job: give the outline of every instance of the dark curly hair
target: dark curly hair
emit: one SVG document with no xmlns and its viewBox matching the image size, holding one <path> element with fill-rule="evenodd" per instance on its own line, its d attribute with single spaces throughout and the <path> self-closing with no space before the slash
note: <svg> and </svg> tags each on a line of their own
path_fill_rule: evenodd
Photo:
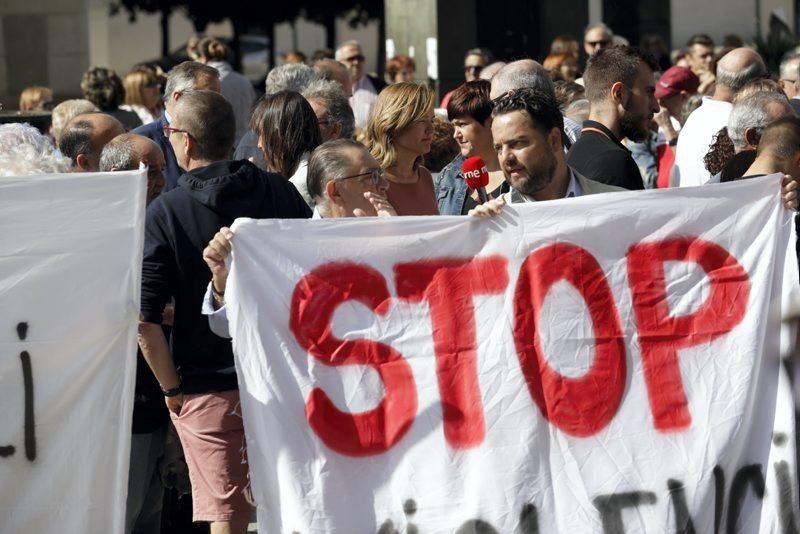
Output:
<svg viewBox="0 0 800 534">
<path fill-rule="evenodd" d="M 125 90 L 122 81 L 115 71 L 102 67 L 91 67 L 83 76 L 81 82 L 81 88 L 85 98 L 94 104 L 100 111 L 105 112 L 116 110 L 123 102 L 125 98 Z"/>
<path fill-rule="evenodd" d="M 733 143 L 728 134 L 727 127 L 724 127 L 716 134 L 710 146 L 707 154 L 703 157 L 704 166 L 712 176 L 718 174 L 733 157 L 735 154 L 735 149 Z"/>
<path fill-rule="evenodd" d="M 554 95 L 535 88 L 523 88 L 512 90 L 494 100 L 493 117 L 517 111 L 524 111 L 529 115 L 533 127 L 546 134 L 555 127 L 563 132 L 563 116 Z"/>
</svg>

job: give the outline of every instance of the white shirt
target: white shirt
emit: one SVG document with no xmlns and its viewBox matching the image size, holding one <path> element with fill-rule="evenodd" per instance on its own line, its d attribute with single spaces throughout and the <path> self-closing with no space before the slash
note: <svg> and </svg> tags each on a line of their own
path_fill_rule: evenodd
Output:
<svg viewBox="0 0 800 534">
<path fill-rule="evenodd" d="M 353 84 L 353 95 L 349 99 L 350 106 L 353 110 L 355 118 L 355 124 L 357 128 L 365 128 L 368 122 L 377 97 L 377 91 L 367 76 L 365 75 L 358 81 Z"/>
<path fill-rule="evenodd" d="M 728 119 L 732 109 L 732 104 L 727 102 L 715 100 L 709 97 L 703 97 L 703 103 L 688 118 L 681 131 L 676 148 L 676 157 L 674 167 L 678 186 L 695 186 L 702 185 L 708 182 L 710 174 L 705 168 L 703 158 L 708 152 L 714 137 L 719 130 L 727 125 Z"/>
<path fill-rule="evenodd" d="M 307 173 L 309 153 L 302 154 L 301 160 L 295 173 L 291 176 L 289 180 L 295 187 L 309 206 L 312 210 L 315 206 L 314 200 L 309 193 L 307 183 Z"/>
</svg>

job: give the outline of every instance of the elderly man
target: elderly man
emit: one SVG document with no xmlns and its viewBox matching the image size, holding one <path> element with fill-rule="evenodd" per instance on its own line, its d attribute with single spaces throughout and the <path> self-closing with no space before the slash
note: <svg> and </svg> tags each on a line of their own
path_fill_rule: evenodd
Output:
<svg viewBox="0 0 800 534">
<path fill-rule="evenodd" d="M 110 115 L 103 113 L 88 113 L 75 116 L 64 128 L 59 144 L 59 148 L 62 154 L 71 159 L 75 170 L 79 172 L 98 172 L 101 153 L 105 145 L 115 137 L 125 132 L 125 128 L 120 121 Z"/>
<path fill-rule="evenodd" d="M 148 167 L 146 204 L 148 204 L 161 193 L 165 186 L 165 177 L 164 173 L 166 166 L 165 158 L 161 149 L 155 142 L 148 138 L 134 133 L 125 133 L 114 138 L 103 149 L 100 160 L 100 171 L 114 171 L 133 170 L 138 169 L 142 163 Z"/>
<path fill-rule="evenodd" d="M 673 181 L 681 186 L 693 186 L 705 184 L 710 179 L 710 174 L 704 165 L 703 159 L 717 132 L 727 124 L 732 107 L 731 103 L 736 92 L 752 80 L 770 75 L 760 55 L 750 48 L 737 48 L 725 55 L 717 64 L 715 89 L 712 97 L 703 97 L 703 103 L 688 118 L 681 131 L 677 144 L 676 157 L 673 169 Z"/>
<path fill-rule="evenodd" d="M 644 189 L 641 173 L 629 150 L 620 142 L 626 138 L 639 143 L 647 138 L 653 116 L 660 110 L 655 97 L 655 85 L 654 72 L 657 68 L 654 60 L 633 48 L 625 46 L 614 46 L 599 51 L 589 59 L 585 73 L 586 95 L 591 105 L 589 119 L 584 122 L 582 136 L 571 148 L 566 160 L 572 168 L 592 180 L 629 189 Z"/>
<path fill-rule="evenodd" d="M 795 113 L 788 100 L 783 94 L 762 91 L 737 100 L 734 104 L 727 125 L 727 131 L 737 153 L 758 148 L 762 132 L 772 122 L 783 117 L 794 117 Z"/>
<path fill-rule="evenodd" d="M 347 98 L 351 97 L 353 93 L 352 81 L 349 69 L 342 63 L 333 59 L 325 58 L 315 62 L 313 66 L 314 71 L 320 79 L 334 81 L 338 83 Z"/>
<path fill-rule="evenodd" d="M 163 135 L 164 127 L 169 126 L 174 109 L 181 96 L 189 91 L 198 90 L 209 90 L 221 93 L 221 85 L 219 73 L 215 68 L 192 61 L 186 61 L 176 66 L 168 72 L 164 93 L 165 97 L 165 113 L 155 121 L 137 128 L 132 132 L 153 139 L 162 150 L 166 161 L 166 191 L 176 188 L 178 178 L 183 172 L 177 161 L 171 145 Z"/>
<path fill-rule="evenodd" d="M 169 416 L 161 398 L 162 394 L 156 379 L 139 351 L 137 359 L 128 483 L 125 529 L 125 533 L 152 532 L 157 534 L 160 530 L 164 488 L 158 467 L 164 452 L 164 444 Z M 126 133 L 113 138 L 104 148 L 100 160 L 100 170 L 106 172 L 138 169 L 142 163 L 148 167 L 146 204 L 148 204 L 160 194 L 164 187 L 165 181 L 164 175 L 165 161 L 162 151 L 154 141 L 138 134 Z"/>
<path fill-rule="evenodd" d="M 385 196 L 389 186 L 377 161 L 363 145 L 350 139 L 340 139 L 324 143 L 315 150 L 309 160 L 307 178 L 309 192 L 316 201 L 313 219 L 375 216 L 395 216 L 396 212 Z M 231 250 L 231 242 L 234 237 L 229 228 L 222 228 L 208 244 L 203 253 L 203 257 L 212 273 L 212 280 L 207 289 L 202 312 L 209 316 L 209 325 L 212 331 L 222 337 L 230 337 L 224 301 L 228 271 L 225 261 Z"/>
<path fill-rule="evenodd" d="M 145 225 L 139 340 L 143 355 L 157 379 L 184 449 L 193 491 L 193 520 L 211 523 L 211 533 L 245 533 L 252 510 L 243 492 L 248 483 L 246 464 L 241 463 L 244 435 L 241 416 L 236 414 L 239 395 L 230 342 L 213 335 L 200 309 L 206 285 L 211 275 L 202 257 L 202 249 L 221 227 L 228 226 L 238 217 L 267 218 L 308 218 L 311 212 L 294 187 L 283 177 L 260 170 L 249 161 L 228 161 L 235 136 L 235 117 L 231 106 L 218 92 L 198 90 L 185 93 L 172 108 L 169 126 L 164 126 L 164 135 L 169 139 L 178 162 L 187 172 L 179 178 L 177 187 L 159 196 L 148 207 Z M 173 298 L 175 303 L 171 351 L 161 327 L 164 307 Z"/>
<path fill-rule="evenodd" d="M 355 121 L 353 112 L 349 105 L 347 98 L 337 82 L 325 80 L 319 80 L 309 85 L 302 93 L 313 109 L 317 117 L 323 142 L 343 138 L 353 138 L 355 131 Z"/>
<path fill-rule="evenodd" d="M 335 53 L 336 60 L 341 62 L 349 68 L 353 87 L 353 95 L 349 100 L 355 116 L 357 130 L 366 127 L 378 94 L 387 84 L 378 78 L 366 74 L 364 68 L 365 59 L 360 44 L 356 41 L 346 41 L 339 46 Z"/>
</svg>

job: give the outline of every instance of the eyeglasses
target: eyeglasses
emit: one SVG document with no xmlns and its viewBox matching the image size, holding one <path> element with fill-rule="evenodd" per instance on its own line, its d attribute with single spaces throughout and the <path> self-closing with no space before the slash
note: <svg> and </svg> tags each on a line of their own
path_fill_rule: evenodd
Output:
<svg viewBox="0 0 800 534">
<path fill-rule="evenodd" d="M 353 178 L 364 176 L 369 176 L 371 184 L 374 186 L 378 186 L 383 178 L 384 171 L 380 168 L 376 168 L 366 172 L 348 176 L 335 179 L 341 181 Z"/>
<path fill-rule="evenodd" d="M 592 47 L 602 46 L 603 47 L 607 46 L 611 44 L 611 40 L 601 40 L 599 41 L 586 41 L 586 44 Z"/>
<path fill-rule="evenodd" d="M 354 62 L 360 63 L 364 61 L 365 61 L 365 56 L 360 54 L 353 56 L 344 59 L 345 62 L 350 63 L 356 63 Z"/>
<path fill-rule="evenodd" d="M 171 127 L 169 126 L 166 126 L 162 127 L 162 132 L 164 136 L 168 139 L 170 138 L 171 133 L 175 132 L 179 132 L 184 133 L 189 137 L 193 137 L 192 134 L 185 130 Z"/>
<path fill-rule="evenodd" d="M 464 71 L 467 72 L 471 72 L 480 73 L 484 67 L 485 66 L 479 65 L 465 65 L 464 67 Z"/>
</svg>

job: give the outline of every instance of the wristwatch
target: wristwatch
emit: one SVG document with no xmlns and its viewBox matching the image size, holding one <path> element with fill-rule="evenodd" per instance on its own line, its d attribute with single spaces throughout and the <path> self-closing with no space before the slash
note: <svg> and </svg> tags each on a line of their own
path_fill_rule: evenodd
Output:
<svg viewBox="0 0 800 534">
<path fill-rule="evenodd" d="M 179 385 L 173 388 L 167 389 L 163 389 L 162 387 L 162 392 L 165 397 L 173 397 L 183 393 L 182 388 L 182 387 L 179 383 Z"/>
</svg>

